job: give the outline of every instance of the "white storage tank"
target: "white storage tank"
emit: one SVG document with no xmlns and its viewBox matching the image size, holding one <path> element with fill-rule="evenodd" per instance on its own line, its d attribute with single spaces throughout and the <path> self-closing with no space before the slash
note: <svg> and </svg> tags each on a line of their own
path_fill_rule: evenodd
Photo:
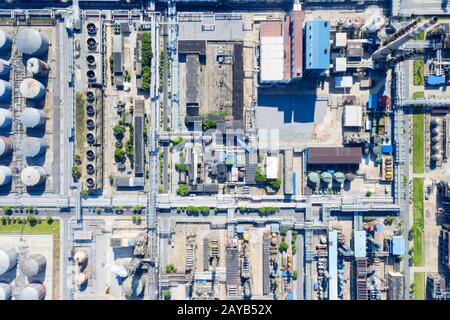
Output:
<svg viewBox="0 0 450 320">
<path fill-rule="evenodd" d="M 9 102 L 11 98 L 11 96 L 12 88 L 10 83 L 4 80 L 0 79 L 0 102 Z"/>
<path fill-rule="evenodd" d="M 12 39 L 10 35 L 4 31 L 0 29 L 0 52 L 4 52 L 10 50 L 12 46 Z"/>
<path fill-rule="evenodd" d="M 33 75 L 34 76 L 42 77 L 48 75 L 50 69 L 47 63 L 37 58 L 29 58 L 27 62 L 27 71 Z"/>
<path fill-rule="evenodd" d="M 3 59 L 0 59 L 0 76 L 5 77 L 9 76 L 9 75 L 11 68 L 10 63 L 7 61 Z"/>
<path fill-rule="evenodd" d="M 1 247 L 0 248 L 0 275 L 2 275 L 13 268 L 16 265 L 17 261 L 17 254 L 16 250 L 12 247 L 8 246 L 3 246 Z"/>
<path fill-rule="evenodd" d="M 34 108 L 25 108 L 22 112 L 20 118 L 21 122 L 28 128 L 34 128 L 42 125 L 45 124 L 47 118 L 45 114 L 42 110 Z"/>
<path fill-rule="evenodd" d="M 88 278 L 85 272 L 81 272 L 77 274 L 75 278 L 75 282 L 79 288 L 80 287 L 81 287 L 87 283 L 88 279 Z"/>
<path fill-rule="evenodd" d="M 12 171 L 9 167 L 1 165 L 0 166 L 0 186 L 3 186 L 8 184 L 11 183 L 12 179 Z"/>
<path fill-rule="evenodd" d="M 74 256 L 74 259 L 76 263 L 81 265 L 86 263 L 88 258 L 86 252 L 84 250 L 80 250 L 76 252 Z"/>
<path fill-rule="evenodd" d="M 12 290 L 11 286 L 7 283 L 0 283 L 0 301 L 9 300 L 11 299 L 12 295 Z"/>
<path fill-rule="evenodd" d="M 26 137 L 22 142 L 21 146 L 21 150 L 24 156 L 27 157 L 35 157 L 42 156 L 45 152 L 48 145 L 47 144 L 44 139 L 35 137 Z"/>
<path fill-rule="evenodd" d="M 43 167 L 39 166 L 31 166 L 24 168 L 21 173 L 21 180 L 26 186 L 31 187 L 39 185 L 45 182 L 47 177 L 47 173 Z"/>
<path fill-rule="evenodd" d="M 46 294 L 46 290 L 44 285 L 39 283 L 31 283 L 23 289 L 20 293 L 18 297 L 18 300 L 44 300 Z"/>
<path fill-rule="evenodd" d="M 23 53 L 27 55 L 34 56 L 42 56 L 46 54 L 48 50 L 48 41 L 46 37 L 38 30 L 33 28 L 26 27 L 22 27 L 19 31 L 16 38 L 16 45 L 19 50 Z"/>
<path fill-rule="evenodd" d="M 23 262 L 20 266 L 20 270 L 28 277 L 32 277 L 37 275 L 45 270 L 46 266 L 46 260 L 44 256 L 40 254 L 33 254 Z"/>
<path fill-rule="evenodd" d="M 5 128 L 9 127 L 12 123 L 12 121 L 13 117 L 11 112 L 7 109 L 0 108 L 0 128 Z"/>
<path fill-rule="evenodd" d="M 46 90 L 43 84 L 37 80 L 32 78 L 26 78 L 21 82 L 20 87 L 20 91 L 23 96 L 28 99 L 38 100 L 43 98 L 46 94 Z"/>
<path fill-rule="evenodd" d="M 14 148 L 14 144 L 12 140 L 9 138 L 4 136 L 0 136 L 0 157 L 4 157 L 10 155 Z"/>
</svg>

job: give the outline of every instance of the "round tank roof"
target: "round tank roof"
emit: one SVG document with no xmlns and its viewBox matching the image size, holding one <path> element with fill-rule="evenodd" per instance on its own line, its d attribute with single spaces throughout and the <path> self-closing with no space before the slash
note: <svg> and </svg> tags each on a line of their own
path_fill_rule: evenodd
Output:
<svg viewBox="0 0 450 320">
<path fill-rule="evenodd" d="M 41 167 L 33 166 L 29 167 L 27 167 L 22 170 L 21 177 L 21 181 L 27 186 L 35 186 L 42 182 L 42 179 L 45 174 L 45 169 Z"/>
<path fill-rule="evenodd" d="M 44 53 L 46 51 L 47 41 L 43 35 L 37 30 L 32 28 L 25 27 L 20 29 L 17 35 L 16 40 L 16 44 L 20 51 L 27 55 L 40 54 Z"/>
<path fill-rule="evenodd" d="M 39 254 L 34 254 L 24 261 L 20 266 L 21 271 L 27 276 L 30 277 L 34 276 L 38 274 L 44 270 L 46 265 L 46 261 L 45 257 Z"/>
<path fill-rule="evenodd" d="M 322 181 L 326 183 L 331 183 L 332 179 L 332 174 L 328 172 L 324 171 L 323 173 L 322 171 L 320 178 L 321 176 Z"/>
<path fill-rule="evenodd" d="M 0 166 L 0 186 L 6 185 L 12 181 L 12 171 L 9 167 L 5 166 Z"/>
<path fill-rule="evenodd" d="M 77 251 L 74 256 L 74 260 L 79 264 L 83 264 L 84 263 L 87 261 L 87 256 L 85 252 L 86 251 L 79 250 L 81 251 Z"/>
<path fill-rule="evenodd" d="M 27 137 L 22 141 L 21 150 L 22 151 L 24 156 L 29 157 L 35 157 L 43 153 L 44 152 L 47 145 L 43 139 L 41 138 L 31 137 Z"/>
<path fill-rule="evenodd" d="M 9 246 L 2 246 L 4 247 L 0 247 L 0 275 L 4 274 L 5 273 L 15 266 L 17 262 L 17 253 L 15 249 Z"/>
<path fill-rule="evenodd" d="M 308 180 L 312 183 L 318 183 L 320 178 L 319 179 L 319 175 L 315 172 L 310 172 L 308 175 Z"/>
<path fill-rule="evenodd" d="M 37 283 L 31 283 L 21 291 L 19 295 L 18 300 L 43 300 L 45 297 L 46 290 L 43 284 Z"/>
<path fill-rule="evenodd" d="M 4 31 L 0 29 L 0 50 L 5 49 L 9 49 L 11 46 L 12 39 L 11 38 L 9 34 L 8 34 Z"/>
<path fill-rule="evenodd" d="M 12 114 L 9 110 L 1 108 L 0 109 L 0 127 L 4 127 L 10 125 L 12 121 Z"/>
<path fill-rule="evenodd" d="M 13 142 L 12 141 L 12 140 L 6 137 L 0 136 L 0 156 L 4 156 L 8 154 L 9 154 L 12 149 Z"/>
<path fill-rule="evenodd" d="M 42 124 L 45 118 L 45 116 L 41 110 L 34 108 L 24 108 L 22 112 L 20 118 L 21 121 L 26 127 L 33 128 Z"/>
<path fill-rule="evenodd" d="M 0 75 L 5 75 L 9 74 L 10 69 L 10 65 L 9 62 L 6 61 L 2 59 L 0 59 Z"/>
<path fill-rule="evenodd" d="M 341 172 L 335 172 L 333 175 L 334 180 L 339 183 L 343 183 L 345 180 L 345 175 Z"/>
<path fill-rule="evenodd" d="M 26 98 L 31 99 L 37 99 L 42 98 L 45 94 L 45 88 L 42 83 L 32 78 L 26 78 L 21 82 L 20 87 L 20 91 L 22 95 Z"/>
<path fill-rule="evenodd" d="M 75 281 L 78 286 L 80 286 L 84 285 L 87 281 L 88 279 L 85 273 L 83 272 L 81 272 L 77 274 L 75 278 Z"/>
<path fill-rule="evenodd" d="M 353 173 L 347 173 L 345 176 L 346 180 L 352 182 L 350 181 L 354 181 L 356 177 Z"/>
<path fill-rule="evenodd" d="M 0 301 L 9 300 L 11 300 L 10 299 L 12 295 L 12 289 L 10 285 L 6 283 L 0 283 Z"/>
<path fill-rule="evenodd" d="M 6 99 L 10 97 L 11 93 L 11 87 L 10 83 L 4 80 L 0 79 L 0 98 Z"/>
</svg>

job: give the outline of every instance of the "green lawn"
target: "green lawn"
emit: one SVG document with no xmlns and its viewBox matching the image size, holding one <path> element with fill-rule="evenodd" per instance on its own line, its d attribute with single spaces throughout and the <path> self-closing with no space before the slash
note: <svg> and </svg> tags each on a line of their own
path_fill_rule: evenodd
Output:
<svg viewBox="0 0 450 320">
<path fill-rule="evenodd" d="M 76 154 L 77 154 L 81 157 L 83 154 L 85 135 L 85 100 L 84 96 L 82 92 L 77 92 L 76 95 Z"/>
<path fill-rule="evenodd" d="M 415 99 L 421 99 L 425 98 L 425 94 L 424 91 L 416 91 L 415 93 L 414 91 L 412 98 Z"/>
<path fill-rule="evenodd" d="M 424 262 L 423 255 L 423 246 L 424 216 L 424 182 L 422 178 L 413 178 L 413 212 L 415 231 L 416 229 L 414 240 L 413 251 L 414 249 L 413 261 L 415 266 L 422 266 Z"/>
<path fill-rule="evenodd" d="M 425 298 L 425 280 L 424 273 L 422 272 L 415 272 L 414 275 L 414 292 L 413 299 L 416 300 L 424 300 Z"/>
<path fill-rule="evenodd" d="M 413 84 L 417 86 L 423 86 L 424 84 L 424 61 L 422 60 L 415 60 L 413 64 Z"/>
<path fill-rule="evenodd" d="M 424 148 L 423 144 L 424 136 L 424 117 L 423 113 L 414 113 L 413 118 L 413 173 L 423 173 L 424 169 Z"/>
<path fill-rule="evenodd" d="M 53 234 L 53 280 L 53 299 L 59 299 L 60 259 L 60 221 L 55 219 L 50 225 L 46 219 L 38 220 L 38 222 L 36 225 L 32 226 L 28 223 L 24 224 L 20 224 L 16 221 L 17 222 L 10 221 L 10 223 L 2 220 L 0 224 L 0 233 L 7 234 Z M 11 220 L 13 220 L 15 216 L 11 216 Z"/>
</svg>

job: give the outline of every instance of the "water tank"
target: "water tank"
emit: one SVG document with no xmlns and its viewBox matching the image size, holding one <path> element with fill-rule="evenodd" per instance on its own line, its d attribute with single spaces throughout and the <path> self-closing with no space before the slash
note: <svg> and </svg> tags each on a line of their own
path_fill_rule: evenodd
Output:
<svg viewBox="0 0 450 320">
<path fill-rule="evenodd" d="M 20 293 L 18 297 L 18 300 L 44 300 L 46 294 L 46 290 L 44 285 L 39 283 L 31 283 L 23 289 Z"/>
<path fill-rule="evenodd" d="M 8 184 L 11 183 L 12 179 L 12 171 L 9 167 L 1 165 L 0 166 L 0 186 L 3 186 Z"/>
<path fill-rule="evenodd" d="M 85 251 L 84 250 L 80 250 L 76 252 L 74 256 L 74 259 L 77 264 L 85 264 L 87 262 L 88 258 L 88 257 Z"/>
<path fill-rule="evenodd" d="M 440 137 L 439 136 L 435 136 L 431 139 L 432 141 L 432 142 L 436 143 L 440 141 Z"/>
<path fill-rule="evenodd" d="M 441 119 L 437 118 L 433 118 L 431 121 L 431 124 L 434 126 L 439 126 L 441 123 Z"/>
<path fill-rule="evenodd" d="M 20 91 L 23 96 L 28 99 L 38 100 L 43 98 L 46 94 L 46 90 L 43 84 L 37 80 L 32 78 L 25 78 L 20 85 Z"/>
<path fill-rule="evenodd" d="M 0 52 L 4 52 L 10 50 L 12 46 L 12 39 L 10 35 L 4 31 L 0 29 Z"/>
<path fill-rule="evenodd" d="M 22 141 L 21 150 L 22 152 L 25 157 L 35 157 L 42 156 L 45 152 L 48 145 L 47 144 L 44 139 L 40 138 L 32 137 L 27 137 Z"/>
<path fill-rule="evenodd" d="M 437 154 L 433 154 L 431 157 L 432 160 L 436 161 L 440 161 L 442 159 L 441 155 Z"/>
<path fill-rule="evenodd" d="M 30 166 L 25 168 L 24 168 L 21 173 L 21 180 L 26 186 L 31 187 L 44 183 L 47 177 L 47 173 L 43 167 L 37 166 Z"/>
<path fill-rule="evenodd" d="M 88 279 L 85 273 L 83 272 L 79 272 L 75 277 L 75 283 L 76 283 L 78 287 L 80 287 L 86 284 Z"/>
<path fill-rule="evenodd" d="M 0 129 L 8 128 L 11 125 L 13 117 L 11 112 L 7 109 L 0 108 Z"/>
<path fill-rule="evenodd" d="M 17 253 L 15 249 L 9 246 L 3 246 L 1 247 L 0 248 L 0 275 L 2 275 L 13 268 L 16 265 L 18 256 L 17 257 Z"/>
<path fill-rule="evenodd" d="M 19 31 L 16 38 L 16 45 L 19 50 L 23 53 L 27 55 L 36 56 L 42 56 L 46 54 L 48 50 L 48 40 L 39 30 L 32 28 L 26 27 L 22 27 Z"/>
<path fill-rule="evenodd" d="M 22 112 L 20 118 L 21 122 L 28 128 L 34 128 L 40 126 L 44 124 L 47 118 L 45 114 L 42 110 L 34 108 L 25 108 Z"/>
<path fill-rule="evenodd" d="M 9 138 L 4 136 L 0 136 L 0 157 L 5 157 L 11 154 L 14 148 L 14 144 L 12 140 Z"/>
<path fill-rule="evenodd" d="M 433 145 L 432 148 L 433 151 L 440 151 L 440 149 L 441 149 L 439 145 Z"/>
<path fill-rule="evenodd" d="M 12 88 L 10 83 L 1 79 L 0 80 L 0 102 L 9 102 L 11 98 L 11 94 Z"/>
<path fill-rule="evenodd" d="M 45 270 L 46 266 L 46 260 L 44 256 L 40 254 L 33 254 L 23 262 L 20 266 L 20 270 L 28 277 L 32 277 L 37 275 Z"/>
<path fill-rule="evenodd" d="M 347 173 L 345 176 L 346 180 L 352 182 L 350 181 L 354 181 L 356 177 L 353 173 Z"/>
<path fill-rule="evenodd" d="M 308 180 L 309 182 L 314 184 L 318 183 L 320 178 L 319 179 L 319 175 L 315 172 L 310 172 L 308 175 Z"/>
<path fill-rule="evenodd" d="M 47 75 L 49 72 L 49 68 L 48 64 L 41 60 L 37 58 L 29 58 L 27 62 L 27 72 L 31 73 L 34 76 L 42 77 Z"/>
<path fill-rule="evenodd" d="M 9 76 L 10 71 L 11 67 L 9 62 L 5 60 L 1 59 L 0 60 L 0 76 L 5 77 Z"/>
<path fill-rule="evenodd" d="M 333 174 L 333 178 L 336 182 L 341 184 L 344 183 L 345 179 L 345 175 L 341 172 L 336 172 Z"/>
<path fill-rule="evenodd" d="M 326 171 L 325 171 L 321 173 L 320 177 L 323 182 L 328 184 L 332 182 L 332 174 Z"/>
<path fill-rule="evenodd" d="M 11 299 L 12 293 L 12 289 L 10 285 L 6 283 L 0 283 L 0 301 L 9 300 Z"/>
<path fill-rule="evenodd" d="M 439 128 L 437 127 L 436 127 L 432 129 L 432 134 L 434 135 L 438 135 L 440 132 Z"/>
</svg>

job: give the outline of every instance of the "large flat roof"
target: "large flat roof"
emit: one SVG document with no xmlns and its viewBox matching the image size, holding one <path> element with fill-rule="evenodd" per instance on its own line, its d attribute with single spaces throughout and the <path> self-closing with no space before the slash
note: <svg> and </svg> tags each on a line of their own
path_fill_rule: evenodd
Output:
<svg viewBox="0 0 450 320">
<path fill-rule="evenodd" d="M 330 23 L 325 20 L 314 20 L 312 21 L 306 21 L 305 27 L 306 29 L 306 35 L 305 39 L 306 45 L 306 64 L 305 68 L 308 70 L 312 70 L 316 69 L 321 70 L 328 69 L 330 62 Z"/>
<path fill-rule="evenodd" d="M 204 40 L 179 40 L 178 43 L 178 52 L 184 54 L 190 53 L 193 54 L 205 55 L 206 53 L 206 41 Z"/>
<path fill-rule="evenodd" d="M 303 27 L 304 15 L 305 15 L 303 11 L 294 11 L 292 15 L 293 15 L 293 28 L 291 38 L 292 36 L 293 49 L 291 54 L 292 66 L 292 77 L 302 77 L 303 73 Z"/>
<path fill-rule="evenodd" d="M 362 258 L 366 257 L 367 253 L 366 248 L 366 231 L 355 230 L 354 233 L 353 241 L 354 245 L 354 254 L 355 258 Z"/>
<path fill-rule="evenodd" d="M 361 162 L 362 152 L 361 147 L 309 147 L 308 150 L 308 164 L 358 164 Z"/>
<path fill-rule="evenodd" d="M 261 70 L 260 77 L 261 81 L 280 81 L 284 79 L 284 44 L 282 36 L 273 36 L 269 37 L 261 37 Z"/>
</svg>

